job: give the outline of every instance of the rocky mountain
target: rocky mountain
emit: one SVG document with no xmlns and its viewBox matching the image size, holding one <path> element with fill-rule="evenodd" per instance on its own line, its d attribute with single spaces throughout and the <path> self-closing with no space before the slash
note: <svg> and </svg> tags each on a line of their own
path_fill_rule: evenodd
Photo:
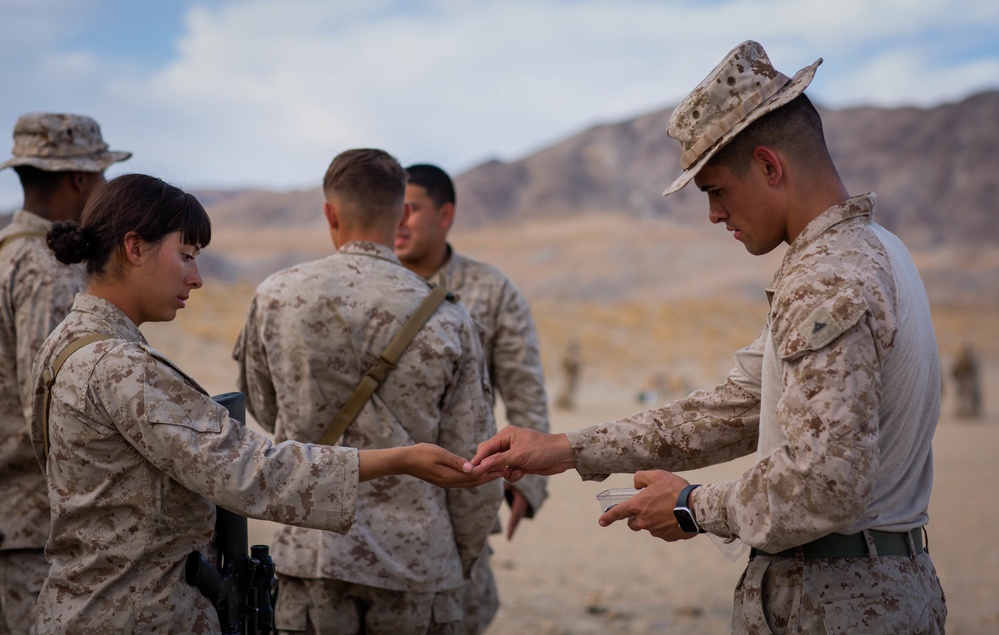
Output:
<svg viewBox="0 0 999 635">
<path fill-rule="evenodd" d="M 999 242 L 999 94 L 994 91 L 930 109 L 906 108 L 893 109 L 865 108 L 822 111 L 828 145 L 850 192 L 876 191 L 879 198 L 878 221 L 916 248 L 955 242 L 973 245 Z M 530 217 L 556 216 L 590 211 L 623 212 L 639 216 L 666 217 L 681 223 L 703 222 L 706 211 L 704 197 L 692 187 L 664 200 L 660 192 L 680 173 L 678 145 L 664 134 L 671 108 L 622 122 L 599 125 L 515 162 L 486 162 L 456 177 L 461 220 L 473 226 Z"/>
</svg>

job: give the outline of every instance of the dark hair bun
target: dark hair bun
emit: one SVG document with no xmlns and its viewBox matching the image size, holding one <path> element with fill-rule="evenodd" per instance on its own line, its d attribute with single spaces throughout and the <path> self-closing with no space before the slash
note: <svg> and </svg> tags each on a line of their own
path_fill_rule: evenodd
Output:
<svg viewBox="0 0 999 635">
<path fill-rule="evenodd" d="M 59 261 L 64 264 L 72 264 L 81 262 L 88 259 L 91 253 L 91 248 L 82 228 L 74 220 L 54 223 L 48 233 L 46 242 Z"/>
</svg>

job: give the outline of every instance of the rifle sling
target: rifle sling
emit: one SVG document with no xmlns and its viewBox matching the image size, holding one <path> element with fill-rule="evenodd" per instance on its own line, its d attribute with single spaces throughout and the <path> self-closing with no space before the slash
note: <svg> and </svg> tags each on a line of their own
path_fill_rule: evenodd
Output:
<svg viewBox="0 0 999 635">
<path fill-rule="evenodd" d="M 438 286 L 433 289 L 384 350 L 375 363 L 364 375 L 319 442 L 325 445 L 335 445 L 371 396 L 395 365 L 399 358 L 421 329 L 445 299 L 454 299 L 448 288 Z"/>
<path fill-rule="evenodd" d="M 81 348 L 93 343 L 110 338 L 112 336 L 96 333 L 89 333 L 67 345 L 57 357 L 52 365 L 44 370 L 42 375 L 43 385 L 42 401 L 39 408 L 35 402 L 39 414 L 45 457 L 49 454 L 49 410 L 51 398 L 51 391 L 56 377 L 67 359 Z"/>
</svg>

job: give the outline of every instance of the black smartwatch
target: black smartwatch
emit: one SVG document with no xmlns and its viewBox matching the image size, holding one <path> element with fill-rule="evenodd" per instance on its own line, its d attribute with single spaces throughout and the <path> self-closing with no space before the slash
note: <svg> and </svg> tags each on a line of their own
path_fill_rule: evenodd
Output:
<svg viewBox="0 0 999 635">
<path fill-rule="evenodd" d="M 704 529 L 700 528 L 695 519 L 693 511 L 689 507 L 688 500 L 691 492 L 701 485 L 697 484 L 691 484 L 682 489 L 678 497 L 676 505 L 673 511 L 679 526 L 684 532 L 691 533 L 705 533 Z"/>
</svg>

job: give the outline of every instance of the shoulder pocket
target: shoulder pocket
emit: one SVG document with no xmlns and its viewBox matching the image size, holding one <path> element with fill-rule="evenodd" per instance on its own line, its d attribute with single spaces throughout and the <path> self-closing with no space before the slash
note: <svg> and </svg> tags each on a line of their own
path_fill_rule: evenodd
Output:
<svg viewBox="0 0 999 635">
<path fill-rule="evenodd" d="M 178 368 L 172 361 L 153 349 L 144 346 L 147 356 L 145 362 L 145 375 L 143 387 L 144 407 L 144 419 L 150 423 L 182 426 L 201 432 L 220 433 L 225 409 L 213 401 L 199 384 Z"/>
<path fill-rule="evenodd" d="M 824 298 L 820 303 L 797 307 L 791 307 L 786 316 L 774 321 L 774 335 L 780 357 L 785 361 L 793 361 L 808 352 L 820 350 L 834 341 L 841 335 L 855 325 L 867 311 L 867 305 L 859 291 L 853 288 L 846 288 L 838 291 L 833 297 Z"/>
</svg>

